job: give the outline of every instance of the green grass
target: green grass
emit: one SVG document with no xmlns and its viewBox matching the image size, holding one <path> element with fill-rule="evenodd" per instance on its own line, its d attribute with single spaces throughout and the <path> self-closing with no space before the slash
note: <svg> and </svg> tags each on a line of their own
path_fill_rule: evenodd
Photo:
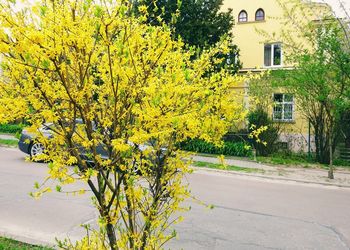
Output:
<svg viewBox="0 0 350 250">
<path fill-rule="evenodd" d="M 264 157 L 258 156 L 256 161 L 264 163 L 268 163 L 276 165 L 296 165 L 300 166 L 300 165 L 306 168 L 310 167 L 309 165 L 314 163 L 316 163 L 311 160 L 306 159 L 301 157 L 295 156 L 280 156 L 278 155 L 274 156 Z"/>
<path fill-rule="evenodd" d="M 18 140 L 12 139 L 0 139 L 0 145 L 13 146 L 17 146 L 18 144 Z"/>
<path fill-rule="evenodd" d="M 199 161 L 195 161 L 192 165 L 198 167 L 204 167 L 213 169 L 217 169 L 235 171 L 247 173 L 264 173 L 265 171 L 263 169 L 251 168 L 240 167 L 232 165 L 228 165 L 225 167 L 221 164 L 210 163 L 206 162 Z"/>
<path fill-rule="evenodd" d="M 37 246 L 21 242 L 14 240 L 8 238 L 0 237 L 0 250 L 52 250 L 52 248 L 45 247 L 41 246 Z"/>
<path fill-rule="evenodd" d="M 308 158 L 307 155 L 300 155 L 296 154 L 288 155 L 281 155 L 277 154 L 272 156 L 264 157 L 258 156 L 257 159 L 258 162 L 271 164 L 275 165 L 294 166 L 306 168 L 321 168 L 328 169 L 328 165 L 316 162 L 314 158 Z M 345 167 L 350 167 L 350 161 L 343 160 L 339 159 L 335 159 L 333 163 L 335 167 L 336 166 Z"/>
<path fill-rule="evenodd" d="M 335 159 L 333 163 L 335 166 L 339 166 L 350 167 L 350 160 L 336 159 Z"/>
</svg>

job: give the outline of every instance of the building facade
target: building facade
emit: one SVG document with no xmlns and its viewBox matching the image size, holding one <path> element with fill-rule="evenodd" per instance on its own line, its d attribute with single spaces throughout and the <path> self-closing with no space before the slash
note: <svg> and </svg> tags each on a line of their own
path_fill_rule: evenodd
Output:
<svg viewBox="0 0 350 250">
<path fill-rule="evenodd" d="M 311 21 L 318 20 L 324 13 L 330 13 L 330 7 L 327 5 L 308 1 L 302 2 L 298 0 L 251 0 L 247 1 L 241 0 L 225 0 L 223 8 L 232 8 L 235 20 L 235 24 L 233 32 L 234 37 L 233 40 L 240 50 L 240 60 L 242 63 L 242 68 L 239 72 L 244 74 L 249 72 L 258 73 L 280 69 L 288 70 L 293 69 L 293 64 L 288 62 L 288 54 L 295 52 L 290 43 L 306 45 L 308 41 L 304 41 L 298 30 L 301 26 L 297 20 Z M 282 89 L 273 89 L 268 97 L 270 105 L 268 106 L 267 110 L 274 122 L 281 124 L 281 133 L 280 140 L 284 146 L 294 151 L 306 151 L 313 148 L 313 136 L 310 131 L 309 122 L 298 112 L 297 101 L 293 95 L 287 93 Z M 242 86 L 249 94 L 249 81 Z M 303 9 L 299 12 L 295 11 L 297 5 Z M 249 108 L 255 104 L 247 104 Z M 245 102 L 249 102 L 249 97 Z"/>
</svg>

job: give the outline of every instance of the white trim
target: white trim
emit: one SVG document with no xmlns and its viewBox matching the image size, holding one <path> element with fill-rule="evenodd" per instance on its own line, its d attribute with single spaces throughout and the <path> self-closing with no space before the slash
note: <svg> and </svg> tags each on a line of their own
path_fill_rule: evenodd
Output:
<svg viewBox="0 0 350 250">
<path fill-rule="evenodd" d="M 284 93 L 273 93 L 273 96 L 272 96 L 274 103 L 273 109 L 272 116 L 273 121 L 282 122 L 294 122 L 295 120 L 294 114 L 295 110 L 294 96 L 292 94 Z M 285 105 L 291 105 L 291 117 L 290 119 L 286 119 L 285 116 Z M 281 105 L 281 118 L 275 118 L 275 110 L 276 104 Z M 273 99 L 275 99 L 275 95 L 279 95 L 278 94 L 282 95 L 282 102 L 277 102 Z M 292 101 L 285 101 L 285 96 L 287 95 L 291 95 L 292 99 Z"/>
<path fill-rule="evenodd" d="M 281 42 L 277 42 L 275 43 L 268 43 L 264 44 L 264 55 L 263 62 L 264 68 L 278 68 L 283 67 L 283 55 L 282 44 Z M 271 65 L 265 65 L 265 46 L 269 46 L 267 45 L 271 46 Z M 280 46 L 280 63 L 279 65 L 275 65 L 274 60 L 274 58 L 275 46 L 278 45 Z"/>
</svg>

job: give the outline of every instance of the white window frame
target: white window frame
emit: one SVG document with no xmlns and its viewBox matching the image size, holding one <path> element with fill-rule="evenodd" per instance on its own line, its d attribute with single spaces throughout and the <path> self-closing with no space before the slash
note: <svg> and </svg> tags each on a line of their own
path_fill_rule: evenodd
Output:
<svg viewBox="0 0 350 250">
<path fill-rule="evenodd" d="M 273 107 L 272 115 L 273 121 L 282 122 L 293 122 L 295 117 L 294 118 L 295 104 L 294 99 L 294 95 L 286 93 L 273 93 L 273 96 L 272 96 L 274 104 Z M 292 115 L 291 118 L 287 119 L 285 117 L 285 105 L 287 104 L 291 105 L 292 109 L 291 111 Z M 280 104 L 282 108 L 281 111 L 281 118 L 276 118 L 275 115 L 276 113 L 275 108 L 278 103 L 279 106 Z M 275 99 L 275 95 L 279 95 L 277 94 L 282 95 L 282 102 L 276 102 Z M 292 101 L 286 101 L 285 98 L 286 95 L 291 95 L 292 97 Z"/>
<path fill-rule="evenodd" d="M 274 68 L 282 67 L 283 63 L 283 54 L 282 43 L 278 42 L 279 43 L 268 43 L 264 44 L 264 59 L 263 63 L 264 67 L 269 68 Z M 271 46 L 271 65 L 265 65 L 265 46 L 269 46 L 267 45 Z M 280 63 L 279 65 L 275 65 L 274 58 L 275 46 L 278 45 L 280 46 L 281 54 Z"/>
</svg>

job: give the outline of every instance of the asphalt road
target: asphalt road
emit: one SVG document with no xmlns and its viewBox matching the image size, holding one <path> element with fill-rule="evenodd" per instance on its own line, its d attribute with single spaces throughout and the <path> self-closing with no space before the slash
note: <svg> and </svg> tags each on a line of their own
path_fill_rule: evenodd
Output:
<svg viewBox="0 0 350 250">
<path fill-rule="evenodd" d="M 166 247 L 174 249 L 304 249 L 350 249 L 350 189 L 275 181 L 250 177 L 246 177 L 202 171 L 198 171 L 187 178 L 193 194 L 202 201 L 214 205 L 214 209 L 208 209 L 192 201 L 188 201 L 192 208 L 185 216 L 185 221 L 176 226 L 178 233 L 178 238 L 170 242 Z M 16 149 L 0 147 L 0 234 L 35 243 L 55 243 L 55 237 L 62 239 L 68 236 L 73 240 L 81 237 L 85 233 L 79 225 L 83 223 L 93 223 L 97 215 L 94 209 L 90 204 L 90 199 L 88 194 L 81 196 L 68 196 L 55 192 L 45 195 L 39 200 L 35 200 L 27 194 L 33 190 L 33 182 L 44 180 L 47 170 L 46 164 L 25 162 L 23 154 Z"/>
</svg>

